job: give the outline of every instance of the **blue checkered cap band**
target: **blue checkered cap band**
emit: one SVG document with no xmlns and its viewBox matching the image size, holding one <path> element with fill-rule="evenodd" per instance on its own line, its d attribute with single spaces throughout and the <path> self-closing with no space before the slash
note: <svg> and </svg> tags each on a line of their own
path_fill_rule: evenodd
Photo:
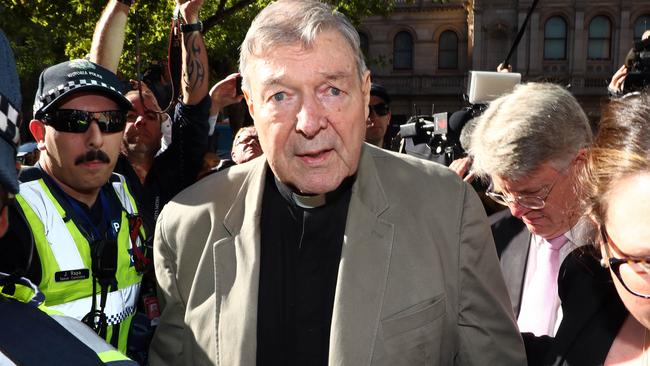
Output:
<svg viewBox="0 0 650 366">
<path fill-rule="evenodd" d="M 89 80 L 83 79 L 78 80 L 70 81 L 64 84 L 61 84 L 51 89 L 37 99 L 34 105 L 34 114 L 44 106 L 48 105 L 57 99 L 57 98 L 66 93 L 77 88 L 89 86 L 94 86 L 106 88 L 114 91 L 119 94 L 119 92 L 116 88 L 103 82 L 98 81 L 93 79 Z"/>
<path fill-rule="evenodd" d="M 17 126 L 19 117 L 19 112 L 17 108 L 11 104 L 7 98 L 0 94 L 0 132 L 6 140 L 10 141 L 17 146 L 19 139 L 19 135 L 17 130 Z"/>
<path fill-rule="evenodd" d="M 70 60 L 47 68 L 40 74 L 38 89 L 34 101 L 33 109 L 35 118 L 41 118 L 42 114 L 53 110 L 69 96 L 80 91 L 86 91 L 105 96 L 116 102 L 120 108 L 126 110 L 131 108 L 131 103 L 122 95 L 124 85 L 113 72 L 99 65 L 84 59 Z"/>
</svg>

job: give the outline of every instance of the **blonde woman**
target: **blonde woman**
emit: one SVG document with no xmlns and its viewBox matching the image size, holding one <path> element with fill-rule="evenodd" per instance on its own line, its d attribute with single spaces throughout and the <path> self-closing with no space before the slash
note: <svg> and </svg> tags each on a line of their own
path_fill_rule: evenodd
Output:
<svg viewBox="0 0 650 366">
<path fill-rule="evenodd" d="M 595 346 L 609 346 L 604 365 L 646 365 L 650 364 L 650 288 L 650 102 L 650 95 L 637 93 L 611 103 L 605 108 L 598 135 L 588 158 L 584 183 L 588 213 L 598 227 L 600 234 L 597 241 L 602 258 L 601 265 L 608 267 L 617 292 L 629 313 L 609 339 Z"/>
</svg>

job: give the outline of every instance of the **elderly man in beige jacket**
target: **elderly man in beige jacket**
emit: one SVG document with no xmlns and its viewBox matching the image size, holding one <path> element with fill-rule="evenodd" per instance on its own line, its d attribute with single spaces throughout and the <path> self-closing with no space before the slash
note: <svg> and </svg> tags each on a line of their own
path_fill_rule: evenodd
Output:
<svg viewBox="0 0 650 366">
<path fill-rule="evenodd" d="M 312 1 L 280 1 L 267 6 L 254 21 L 241 48 L 240 65 L 245 97 L 256 127 L 264 156 L 210 176 L 175 197 L 164 209 L 157 224 L 155 249 L 156 272 L 164 302 L 160 324 L 151 347 L 150 361 L 154 365 L 521 365 L 526 363 L 522 342 L 518 334 L 483 208 L 473 190 L 448 169 L 429 162 L 388 152 L 363 143 L 371 80 L 360 51 L 358 33 L 343 15 L 324 3 Z"/>
</svg>

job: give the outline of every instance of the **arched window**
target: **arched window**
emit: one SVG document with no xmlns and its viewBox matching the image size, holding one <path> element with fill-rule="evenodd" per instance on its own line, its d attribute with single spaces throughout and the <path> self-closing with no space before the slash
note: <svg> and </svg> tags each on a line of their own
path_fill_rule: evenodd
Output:
<svg viewBox="0 0 650 366">
<path fill-rule="evenodd" d="M 412 69 L 413 65 L 413 39 L 411 35 L 407 31 L 402 31 L 397 34 L 394 39 L 393 52 L 393 65 L 394 69 L 399 70 L 407 70 Z"/>
<path fill-rule="evenodd" d="M 458 37 L 455 32 L 451 31 L 444 31 L 441 35 L 439 39 L 438 67 L 441 69 L 458 69 Z"/>
<path fill-rule="evenodd" d="M 650 15 L 643 15 L 638 18 L 637 19 L 634 24 L 634 40 L 635 42 L 641 40 L 641 36 L 646 30 L 650 30 Z"/>
<path fill-rule="evenodd" d="M 595 60 L 603 60 L 610 59 L 611 39 L 611 22 L 606 16 L 596 16 L 591 21 L 589 25 L 588 42 L 588 59 Z"/>
<path fill-rule="evenodd" d="M 548 19 L 545 24 L 544 35 L 545 35 L 544 42 L 544 60 L 565 60 L 567 51 L 567 26 L 565 20 L 559 16 L 555 16 Z"/>
<path fill-rule="evenodd" d="M 366 57 L 368 55 L 369 47 L 369 41 L 368 37 L 365 33 L 359 32 L 360 42 L 360 47 L 362 51 Z"/>
</svg>

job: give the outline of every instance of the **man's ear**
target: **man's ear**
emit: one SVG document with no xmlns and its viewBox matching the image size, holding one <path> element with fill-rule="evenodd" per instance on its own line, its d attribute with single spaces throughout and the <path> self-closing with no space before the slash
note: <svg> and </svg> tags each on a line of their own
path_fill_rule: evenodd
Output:
<svg viewBox="0 0 650 366">
<path fill-rule="evenodd" d="M 365 117 L 364 121 L 368 120 L 370 112 L 368 107 L 367 107 L 370 103 L 370 96 L 371 82 L 370 71 L 366 71 L 363 75 L 361 79 L 361 90 L 363 97 L 365 109 Z"/>
<path fill-rule="evenodd" d="M 36 119 L 32 119 L 29 124 L 29 129 L 37 144 L 39 150 L 45 150 L 44 137 L 45 139 L 45 126 L 42 121 Z"/>
<path fill-rule="evenodd" d="M 249 91 L 250 90 L 242 89 L 243 94 L 244 98 L 246 101 L 248 109 L 250 115 L 253 119 L 254 121 L 254 108 L 253 99 Z"/>
</svg>

